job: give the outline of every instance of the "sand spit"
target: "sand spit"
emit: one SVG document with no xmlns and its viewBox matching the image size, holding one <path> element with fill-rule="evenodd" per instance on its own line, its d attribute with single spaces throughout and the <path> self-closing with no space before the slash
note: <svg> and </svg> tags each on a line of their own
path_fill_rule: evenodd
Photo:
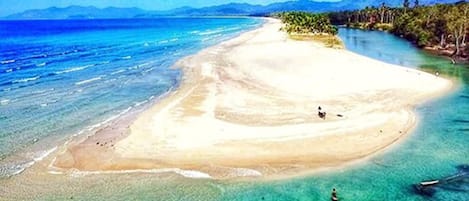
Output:
<svg viewBox="0 0 469 201">
<path fill-rule="evenodd" d="M 268 20 L 262 27 L 183 59 L 175 65 L 183 69 L 184 77 L 179 89 L 140 114 L 123 129 L 104 129 L 85 140 L 69 144 L 66 150 L 58 156 L 53 165 L 60 170 L 76 169 L 86 171 L 104 171 L 175 168 L 204 172 L 214 178 L 230 178 L 245 175 L 251 176 L 289 174 L 301 171 L 341 165 L 368 156 L 389 146 L 405 136 L 416 125 L 416 116 L 413 110 L 416 105 L 450 90 L 453 85 L 450 81 L 424 72 L 387 64 L 361 56 L 345 50 L 330 49 L 312 42 L 290 40 L 285 33 L 278 31 L 282 24 L 276 20 Z M 318 117 L 318 105 L 327 112 L 326 120 Z"/>
</svg>

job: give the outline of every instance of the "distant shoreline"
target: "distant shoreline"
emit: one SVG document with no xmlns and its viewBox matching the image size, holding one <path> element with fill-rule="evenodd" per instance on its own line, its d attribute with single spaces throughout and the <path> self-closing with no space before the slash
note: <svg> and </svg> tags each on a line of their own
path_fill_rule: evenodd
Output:
<svg viewBox="0 0 469 201">
<path fill-rule="evenodd" d="M 414 107 L 418 104 L 447 92 L 453 87 L 451 81 L 433 75 L 380 62 L 343 50 L 330 49 L 312 42 L 290 40 L 286 34 L 279 31 L 280 21 L 269 19 L 262 27 L 180 60 L 175 66 L 182 66 L 184 73 L 180 88 L 133 119 L 122 122 L 130 126 L 115 129 L 111 126 L 82 141 L 71 143 L 53 162 L 55 170 L 108 171 L 144 170 L 175 168 L 199 172 L 214 178 L 255 177 L 262 176 L 295 175 L 301 172 L 341 166 L 369 156 L 382 150 L 399 141 L 409 133 L 417 122 Z M 317 116 L 317 106 L 322 106 L 327 113 L 326 121 Z"/>
<path fill-rule="evenodd" d="M 24 21 L 80 21 L 107 20 L 145 20 L 166 19 L 171 19 L 190 18 L 188 19 L 195 18 L 204 19 L 209 18 L 222 19 L 227 18 L 225 19 L 238 18 L 264 18 L 266 17 L 256 16 L 246 16 L 241 15 L 237 16 L 160 16 L 156 17 L 140 18 L 85 18 L 79 19 L 81 18 L 73 19 L 74 18 L 68 19 L 49 19 L 45 18 L 29 19 L 10 19 L 0 18 L 0 22 L 5 22 Z"/>
<path fill-rule="evenodd" d="M 406 39 L 407 38 L 397 36 L 397 35 L 391 33 L 387 30 L 371 29 L 362 28 L 358 27 L 346 27 L 348 26 L 344 24 L 342 25 L 334 25 L 341 28 L 352 29 L 362 30 L 365 31 L 376 31 L 385 32 L 391 34 L 395 36 L 403 39 L 411 43 L 415 47 L 430 54 L 437 56 L 440 56 L 448 60 L 454 64 L 469 64 L 469 60 L 468 60 L 464 58 L 453 58 L 451 54 L 455 51 L 453 46 L 451 50 L 451 48 L 441 49 L 438 45 L 430 46 L 425 46 L 421 47 L 417 45 L 411 41 Z"/>
</svg>

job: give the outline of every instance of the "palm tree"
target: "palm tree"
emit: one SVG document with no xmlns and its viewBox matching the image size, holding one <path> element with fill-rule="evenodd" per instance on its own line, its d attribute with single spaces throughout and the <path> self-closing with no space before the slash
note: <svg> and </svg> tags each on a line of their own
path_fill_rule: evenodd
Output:
<svg viewBox="0 0 469 201">
<path fill-rule="evenodd" d="M 403 5 L 404 9 L 404 13 L 406 13 L 410 6 L 410 4 L 409 0 L 404 0 Z"/>
<path fill-rule="evenodd" d="M 313 34 L 324 33 L 333 34 L 333 35 L 337 34 L 337 29 L 331 25 L 330 19 L 326 15 L 322 14 L 315 14 L 303 12 L 287 12 L 279 15 L 285 25 L 284 30 L 289 33 L 306 34 Z"/>
<path fill-rule="evenodd" d="M 385 3 L 384 1 L 381 5 L 380 10 L 381 11 L 380 18 L 380 23 L 385 23 L 385 13 L 387 12 L 387 8 L 385 4 Z"/>
</svg>

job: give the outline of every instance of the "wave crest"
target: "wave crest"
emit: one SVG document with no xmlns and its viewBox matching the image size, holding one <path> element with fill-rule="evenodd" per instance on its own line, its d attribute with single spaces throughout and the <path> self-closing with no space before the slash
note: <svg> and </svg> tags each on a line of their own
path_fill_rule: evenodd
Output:
<svg viewBox="0 0 469 201">
<path fill-rule="evenodd" d="M 38 67 L 42 67 L 47 65 L 47 63 L 45 62 L 38 64 L 35 65 Z"/>
<path fill-rule="evenodd" d="M 41 161 L 55 151 L 59 147 L 55 146 L 54 148 L 47 150 L 35 153 L 32 157 L 32 160 L 24 161 L 14 164 L 8 164 L 0 166 L 0 178 L 10 177 L 21 173 L 33 165 L 37 162 Z"/>
<path fill-rule="evenodd" d="M 5 61 L 1 61 L 0 63 L 3 64 L 7 64 L 16 62 L 16 60 L 3 60 Z"/>
<path fill-rule="evenodd" d="M 58 74 L 56 75 L 60 74 L 72 72 L 83 70 L 90 67 L 95 66 L 93 65 L 84 65 L 86 66 L 81 66 L 75 67 L 61 71 L 58 71 L 53 74 Z"/>
<path fill-rule="evenodd" d="M 34 77 L 26 78 L 12 81 L 12 83 L 22 83 L 36 80 L 40 78 L 40 76 L 36 76 Z"/>
<path fill-rule="evenodd" d="M 80 85 L 85 84 L 96 81 L 100 80 L 103 78 L 100 76 L 98 77 L 96 77 L 89 79 L 81 81 L 75 83 L 75 85 Z"/>
</svg>

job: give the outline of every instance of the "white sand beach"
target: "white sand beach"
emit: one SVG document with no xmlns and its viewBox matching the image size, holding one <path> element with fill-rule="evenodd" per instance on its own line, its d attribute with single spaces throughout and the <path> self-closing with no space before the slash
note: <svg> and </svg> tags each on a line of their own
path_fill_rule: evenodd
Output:
<svg viewBox="0 0 469 201">
<path fill-rule="evenodd" d="M 452 82 L 434 75 L 419 71 L 384 63 L 344 50 L 327 48 L 310 41 L 297 41 L 289 39 L 285 32 L 279 31 L 281 24 L 279 20 L 269 19 L 262 27 L 183 59 L 174 65 L 183 69 L 184 75 L 180 88 L 143 112 L 130 122 L 128 130 L 118 129 L 97 134 L 83 141 L 72 143 L 58 156 L 53 165 L 58 168 L 92 171 L 175 168 L 200 171 L 216 178 L 229 178 L 239 175 L 236 170 L 252 169 L 243 173 L 253 176 L 283 174 L 341 165 L 374 154 L 397 142 L 410 132 L 418 121 L 413 108 L 418 104 L 447 92 L 452 88 Z M 319 118 L 317 114 L 319 105 L 327 114 L 326 119 Z"/>
</svg>

